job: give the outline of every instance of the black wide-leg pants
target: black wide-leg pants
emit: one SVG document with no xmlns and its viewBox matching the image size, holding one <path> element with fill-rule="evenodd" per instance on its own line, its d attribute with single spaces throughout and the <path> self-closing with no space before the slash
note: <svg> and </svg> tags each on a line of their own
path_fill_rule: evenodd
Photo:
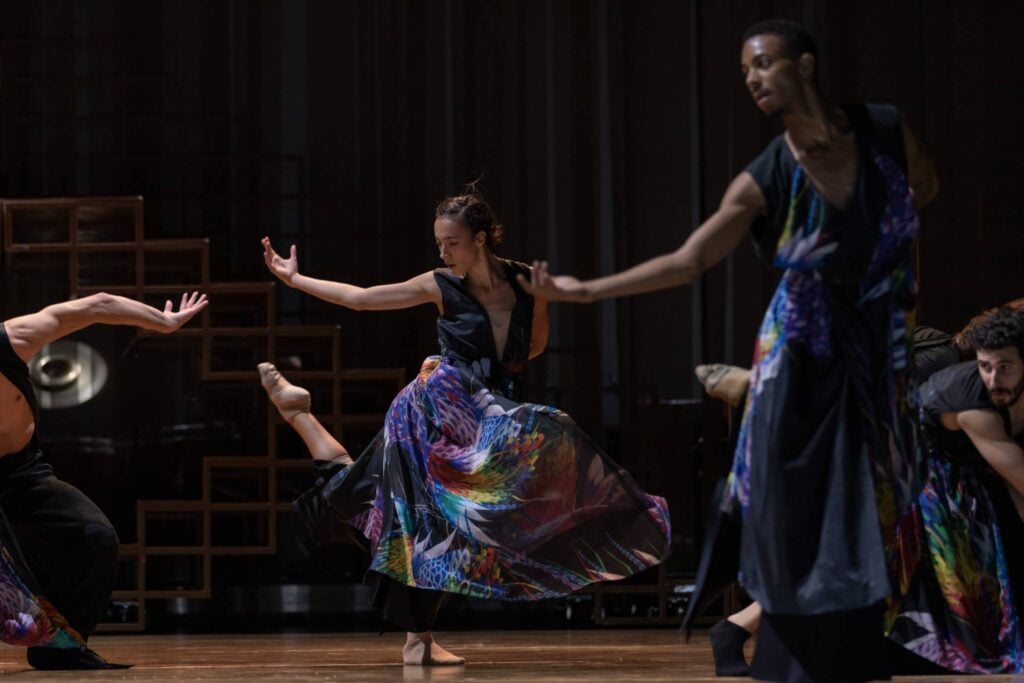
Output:
<svg viewBox="0 0 1024 683">
<path fill-rule="evenodd" d="M 73 486 L 56 478 L 38 448 L 30 447 L 20 452 L 0 457 L 0 509 L 4 518 L 3 540 L 31 576 L 22 577 L 30 587 L 48 600 L 84 639 L 89 637 L 107 609 L 117 573 L 119 541 L 113 526 L 100 509 L 84 494 Z"/>
</svg>

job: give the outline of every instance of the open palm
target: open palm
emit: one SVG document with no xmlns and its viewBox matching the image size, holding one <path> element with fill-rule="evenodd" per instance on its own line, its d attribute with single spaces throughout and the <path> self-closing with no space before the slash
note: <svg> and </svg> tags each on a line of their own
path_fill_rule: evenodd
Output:
<svg viewBox="0 0 1024 683">
<path fill-rule="evenodd" d="M 171 300 L 167 300 L 162 313 L 163 324 L 158 331 L 168 333 L 176 331 L 206 307 L 208 303 L 206 295 L 195 291 L 190 294 L 183 294 L 177 311 L 174 310 L 174 305 Z"/>
<path fill-rule="evenodd" d="M 274 250 L 268 237 L 264 237 L 261 241 L 264 251 L 264 256 L 265 262 L 269 270 L 277 277 L 286 283 L 290 284 L 292 279 L 297 273 L 297 252 L 294 243 L 290 248 L 290 253 L 288 258 L 283 258 Z"/>
</svg>

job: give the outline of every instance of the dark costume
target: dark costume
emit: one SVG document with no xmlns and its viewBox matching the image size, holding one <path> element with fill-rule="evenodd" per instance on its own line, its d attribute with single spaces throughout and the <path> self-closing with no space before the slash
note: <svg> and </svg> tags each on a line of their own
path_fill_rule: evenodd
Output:
<svg viewBox="0 0 1024 683">
<path fill-rule="evenodd" d="M 29 662 L 37 665 L 50 657 L 35 651 L 40 647 L 85 651 L 84 643 L 99 622 L 109 602 L 117 569 L 119 543 L 114 529 L 103 513 L 82 492 L 55 477 L 51 468 L 45 461 L 34 433 L 31 440 L 21 451 L 0 456 L 0 616 L 3 640 L 8 643 L 29 646 Z M 4 327 L 0 323 L 0 373 L 19 390 L 31 407 L 38 428 L 39 410 L 25 364 L 14 352 Z M 97 657 L 90 669 L 103 662 Z"/>
<path fill-rule="evenodd" d="M 371 577 L 382 578 L 389 620 L 399 613 L 413 614 L 414 624 L 396 624 L 408 630 L 427 630 L 432 612 L 426 607 L 401 608 L 411 589 L 505 600 L 532 600 L 565 595 L 594 582 L 622 578 L 659 563 L 669 554 L 669 514 L 663 499 L 645 494 L 631 476 L 602 453 L 565 413 L 546 406 L 521 402 L 523 369 L 529 355 L 533 300 L 518 285 L 514 276 L 530 272 L 524 264 L 500 261 L 516 296 L 504 352 L 499 359 L 486 309 L 467 291 L 462 280 L 443 270 L 434 271 L 445 309 L 437 324 L 442 356 L 426 359 L 419 375 L 391 403 L 383 430 L 353 465 L 336 473 L 299 501 L 308 523 L 321 535 L 345 521 L 370 541 Z M 338 520 L 332 524 L 315 511 L 329 508 Z M 436 597 L 423 602 L 436 606 Z"/>
<path fill-rule="evenodd" d="M 892 591 L 899 554 L 897 529 L 919 479 L 913 413 L 907 411 L 908 364 L 914 302 L 913 249 L 919 225 L 909 188 L 899 112 L 889 106 L 863 105 L 846 107 L 858 150 L 858 173 L 849 206 L 841 210 L 822 201 L 780 135 L 746 168 L 764 194 L 767 214 L 756 222 L 752 232 L 760 255 L 784 273 L 758 333 L 750 389 L 724 502 L 757 522 L 743 525 L 741 547 L 741 582 L 765 610 L 751 674 L 766 680 L 861 680 L 888 675 L 882 632 L 883 601 Z"/>
<path fill-rule="evenodd" d="M 1024 525 L 1009 495 L 1005 481 L 985 462 L 965 432 L 944 429 L 939 418 L 944 413 L 959 413 L 970 410 L 987 410 L 1002 416 L 1008 436 L 1011 432 L 1008 412 L 992 404 L 974 362 L 964 362 L 936 373 L 921 388 L 921 413 L 929 477 L 913 509 L 921 545 L 907 554 L 906 573 L 911 579 L 906 595 L 894 606 L 895 620 L 889 637 L 911 651 L 953 671 L 968 673 L 1021 673 L 1024 669 L 1024 643 L 1020 626 L 1021 600 L 1024 593 Z"/>
</svg>

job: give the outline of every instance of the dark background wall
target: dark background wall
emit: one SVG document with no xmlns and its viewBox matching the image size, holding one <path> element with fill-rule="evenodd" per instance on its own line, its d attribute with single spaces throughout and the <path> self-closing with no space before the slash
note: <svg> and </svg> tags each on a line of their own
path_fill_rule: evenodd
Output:
<svg viewBox="0 0 1024 683">
<path fill-rule="evenodd" d="M 675 247 L 715 206 L 728 182 L 779 130 L 753 107 L 739 77 L 739 38 L 747 24 L 770 15 L 800 19 L 819 37 L 827 92 L 837 101 L 883 101 L 897 103 L 934 158 L 942 182 L 938 199 L 926 209 L 920 251 L 921 321 L 954 330 L 980 309 L 1020 295 L 1024 241 L 1019 215 L 1018 170 L 1024 149 L 1018 46 L 1024 8 L 1020 3 L 888 2 L 525 0 L 165 0 L 6 0 L 0 4 L 0 194 L 7 197 L 143 194 L 148 237 L 208 236 L 212 241 L 214 280 L 266 279 L 257 240 L 268 233 L 280 249 L 295 241 L 305 273 L 362 284 L 396 281 L 437 266 L 431 228 L 434 203 L 476 177 L 507 227 L 504 255 L 524 260 L 547 258 L 555 271 L 588 276 L 609 272 Z M 533 369 L 533 398 L 558 404 L 656 490 L 690 506 L 693 427 L 680 437 L 679 424 L 701 422 L 692 366 L 709 361 L 749 362 L 754 332 L 775 281 L 746 244 L 695 287 L 593 306 L 556 306 L 550 348 Z M 405 366 L 411 370 L 436 347 L 432 310 L 356 314 L 283 289 L 277 297 L 282 321 L 341 324 L 346 366 Z M 22 312 L 20 301 L 4 296 L 4 317 Z M 59 298 L 61 282 L 38 285 Z"/>
</svg>

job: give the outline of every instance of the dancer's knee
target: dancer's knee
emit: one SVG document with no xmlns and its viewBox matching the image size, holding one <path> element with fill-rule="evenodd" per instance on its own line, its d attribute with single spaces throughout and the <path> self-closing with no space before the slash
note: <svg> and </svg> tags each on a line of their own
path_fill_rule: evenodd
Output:
<svg viewBox="0 0 1024 683">
<path fill-rule="evenodd" d="M 84 547 L 88 550 L 96 562 L 105 562 L 116 563 L 118 558 L 120 542 L 114 527 L 106 520 L 89 520 L 83 526 L 82 538 Z"/>
</svg>

